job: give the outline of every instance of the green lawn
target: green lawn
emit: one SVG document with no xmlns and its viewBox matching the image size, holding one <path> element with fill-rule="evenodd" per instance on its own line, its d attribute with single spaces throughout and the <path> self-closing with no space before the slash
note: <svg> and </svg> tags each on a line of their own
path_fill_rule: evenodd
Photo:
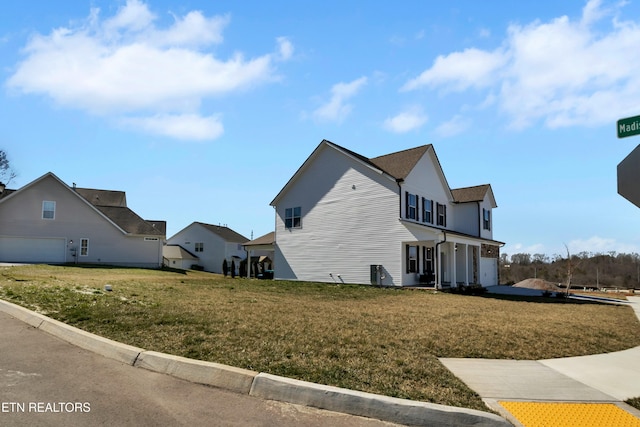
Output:
<svg viewBox="0 0 640 427">
<path fill-rule="evenodd" d="M 398 397 L 477 409 L 487 410 L 481 399 L 438 362 L 438 357 L 540 359 L 591 354 L 621 350 L 640 345 L 640 323 L 629 307 L 569 302 L 563 299 L 515 299 L 467 296 L 427 291 L 386 289 L 367 286 L 233 279 L 201 272 L 177 272 L 136 269 L 64 267 L 60 266 L 0 267 L 0 297 L 80 328 L 115 340 L 147 349 L 320 383 Z M 112 285 L 113 292 L 104 292 L 104 284 Z"/>
</svg>

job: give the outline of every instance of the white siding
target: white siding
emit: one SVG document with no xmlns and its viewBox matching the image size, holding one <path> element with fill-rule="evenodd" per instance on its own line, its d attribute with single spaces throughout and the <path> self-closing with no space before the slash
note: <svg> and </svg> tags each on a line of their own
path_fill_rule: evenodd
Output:
<svg viewBox="0 0 640 427">
<path fill-rule="evenodd" d="M 158 236 L 158 241 L 145 241 L 143 236 L 128 236 L 78 196 L 52 176 L 48 176 L 2 202 L 0 206 L 0 236 L 27 238 L 62 238 L 66 240 L 66 262 L 73 262 L 115 264 L 158 268 L 161 264 L 162 237 Z M 42 204 L 43 200 L 56 201 L 55 219 L 42 219 Z M 72 258 L 72 249 L 76 248 L 78 255 L 81 238 L 89 239 L 89 256 Z M 46 259 L 36 261 L 47 262 Z"/>
<path fill-rule="evenodd" d="M 468 202 L 470 203 L 456 204 L 454 205 L 455 215 L 455 223 L 452 224 L 452 228 L 456 231 L 474 236 L 480 236 L 479 228 L 481 224 L 482 207 L 479 211 L 478 202 Z"/>
<path fill-rule="evenodd" d="M 370 264 L 382 265 L 385 276 L 382 285 L 401 285 L 403 270 L 403 254 L 401 241 L 411 239 L 411 235 L 399 221 L 399 211 L 400 207 L 397 183 L 327 145 L 321 147 L 294 184 L 278 200 L 276 208 L 276 229 L 275 270 L 276 278 L 326 282 L 370 283 Z M 302 209 L 302 227 L 298 229 L 284 229 L 285 209 L 298 206 Z"/>
<path fill-rule="evenodd" d="M 222 268 L 223 260 L 227 258 L 229 267 L 231 267 L 231 257 L 236 256 L 243 259 L 246 258 L 246 253 L 243 249 L 238 250 L 238 243 L 225 241 L 224 239 L 200 224 L 193 223 L 171 237 L 166 244 L 178 245 L 199 257 L 199 263 L 207 272 L 222 273 Z M 203 243 L 203 252 L 196 251 L 195 246 L 196 243 Z M 237 260 L 235 264 L 240 264 Z M 237 270 L 240 265 L 236 265 Z"/>
<path fill-rule="evenodd" d="M 437 220 L 436 203 L 442 204 L 447 206 L 447 229 L 450 229 L 454 223 L 454 214 L 452 206 L 450 202 L 450 194 L 447 190 L 446 183 L 442 181 L 442 178 L 436 166 L 435 159 L 428 151 L 418 162 L 414 168 L 405 179 L 402 185 L 402 217 L 406 219 L 405 193 L 417 194 L 420 198 L 418 205 L 419 217 L 418 221 L 422 222 L 422 211 L 421 198 L 423 197 L 433 201 L 433 210 L 434 220 L 432 225 L 437 226 Z"/>
</svg>

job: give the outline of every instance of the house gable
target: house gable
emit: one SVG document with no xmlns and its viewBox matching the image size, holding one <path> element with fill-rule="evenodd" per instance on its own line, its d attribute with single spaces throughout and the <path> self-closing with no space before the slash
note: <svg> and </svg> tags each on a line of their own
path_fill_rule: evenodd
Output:
<svg viewBox="0 0 640 427">
<path fill-rule="evenodd" d="M 295 185 L 298 180 L 302 177 L 325 149 L 332 149 L 340 153 L 344 156 L 383 176 L 392 181 L 398 181 L 395 177 L 391 175 L 370 159 L 363 156 L 327 140 L 323 140 L 295 173 L 276 196 L 270 204 L 271 206 L 275 206 L 287 191 Z"/>
<path fill-rule="evenodd" d="M 398 221 L 398 181 L 371 162 L 324 141 L 306 162 L 303 172 L 291 181 L 273 202 L 276 209 L 275 263 L 277 278 L 358 283 L 361 277 L 369 274 L 370 264 L 383 264 L 384 254 L 388 249 L 388 237 L 408 234 Z M 300 217 L 295 221 L 288 221 L 287 214 L 298 209 Z"/>
<path fill-rule="evenodd" d="M 161 266 L 161 248 L 164 238 L 164 231 L 143 220 L 126 207 L 105 207 L 95 206 L 53 174 L 49 172 L 0 200 L 0 239 L 4 239 L 0 253 L 0 259 L 27 262 L 70 262 L 97 263 L 151 267 Z"/>
</svg>

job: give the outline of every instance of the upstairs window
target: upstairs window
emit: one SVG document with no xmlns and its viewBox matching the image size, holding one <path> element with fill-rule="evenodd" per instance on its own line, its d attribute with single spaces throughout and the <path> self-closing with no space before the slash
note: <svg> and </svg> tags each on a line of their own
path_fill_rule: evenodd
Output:
<svg viewBox="0 0 640 427">
<path fill-rule="evenodd" d="M 301 228 L 301 207 L 296 207 L 292 208 L 285 208 L 285 228 L 289 229 L 294 228 Z"/>
<path fill-rule="evenodd" d="M 439 226 L 446 227 L 446 205 L 441 204 L 437 203 L 436 205 L 437 213 L 437 225 Z"/>
<path fill-rule="evenodd" d="M 487 209 L 483 209 L 483 229 L 486 230 L 491 230 L 491 211 Z"/>
<path fill-rule="evenodd" d="M 417 195 L 406 192 L 406 218 L 409 219 L 417 220 L 417 199 L 418 199 Z"/>
<path fill-rule="evenodd" d="M 428 223 L 433 224 L 433 201 L 428 199 L 422 198 L 422 209 L 423 211 L 422 220 L 424 223 Z"/>
<path fill-rule="evenodd" d="M 195 252 L 203 252 L 204 246 L 203 242 L 196 242 L 195 245 Z"/>
<path fill-rule="evenodd" d="M 51 220 L 55 219 L 55 215 L 56 203 L 55 201 L 43 201 L 42 208 L 42 218 L 45 219 L 51 219 Z"/>
</svg>

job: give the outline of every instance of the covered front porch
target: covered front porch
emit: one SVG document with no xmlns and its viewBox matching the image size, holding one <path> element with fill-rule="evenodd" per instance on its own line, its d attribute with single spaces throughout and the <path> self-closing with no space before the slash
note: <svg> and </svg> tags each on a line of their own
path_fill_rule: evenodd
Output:
<svg viewBox="0 0 640 427">
<path fill-rule="evenodd" d="M 481 243 L 458 237 L 454 239 L 448 238 L 408 242 L 403 242 L 405 265 L 402 286 L 419 286 L 432 287 L 436 289 L 442 289 L 479 284 L 479 263 L 481 247 Z"/>
</svg>

